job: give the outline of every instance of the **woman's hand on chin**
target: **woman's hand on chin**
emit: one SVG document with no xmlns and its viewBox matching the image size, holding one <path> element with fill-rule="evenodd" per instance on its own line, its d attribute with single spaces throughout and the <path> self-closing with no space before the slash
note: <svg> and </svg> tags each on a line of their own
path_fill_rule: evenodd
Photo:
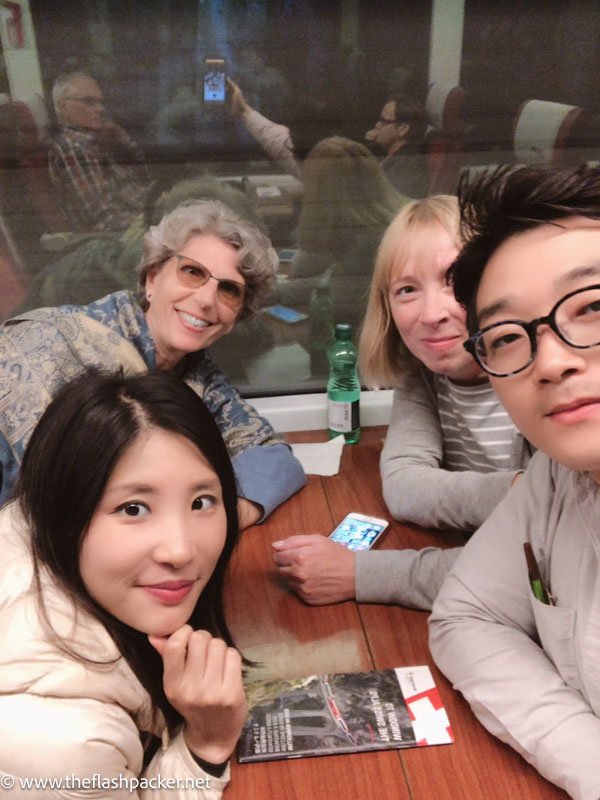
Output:
<svg viewBox="0 0 600 800">
<path fill-rule="evenodd" d="M 184 625 L 168 637 L 149 636 L 149 641 L 162 656 L 164 668 L 163 681 L 165 693 L 172 706 L 181 714 L 185 721 L 184 736 L 187 746 L 193 754 L 212 764 L 221 764 L 229 758 L 235 747 L 247 715 L 247 704 L 242 681 L 242 661 L 239 652 L 222 641 L 203 630 L 195 631 L 188 625 Z"/>
</svg>

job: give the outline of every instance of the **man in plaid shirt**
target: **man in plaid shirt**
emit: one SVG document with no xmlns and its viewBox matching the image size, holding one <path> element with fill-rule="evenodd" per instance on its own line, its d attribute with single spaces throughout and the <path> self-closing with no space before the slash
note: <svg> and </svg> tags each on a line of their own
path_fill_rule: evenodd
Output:
<svg viewBox="0 0 600 800">
<path fill-rule="evenodd" d="M 107 118 L 102 90 L 95 80 L 83 72 L 73 72 L 57 78 L 52 95 L 57 118 L 60 126 L 50 145 L 49 154 L 49 167 L 52 180 L 56 188 L 62 208 L 74 231 L 122 231 L 142 209 L 149 189 L 148 176 L 140 149 L 122 127 Z"/>
</svg>

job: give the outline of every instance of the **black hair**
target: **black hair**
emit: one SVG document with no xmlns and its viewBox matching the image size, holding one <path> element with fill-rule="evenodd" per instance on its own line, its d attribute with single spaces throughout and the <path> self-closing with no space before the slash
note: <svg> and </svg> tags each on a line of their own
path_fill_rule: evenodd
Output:
<svg viewBox="0 0 600 800">
<path fill-rule="evenodd" d="M 390 97 L 388 102 L 394 102 L 394 117 L 396 126 L 407 123 L 409 126 L 408 140 L 412 142 L 420 142 L 424 136 L 427 122 L 425 110 L 424 106 L 416 97 L 405 94 L 400 94 Z"/>
<path fill-rule="evenodd" d="M 181 380 L 166 372 L 153 372 L 131 377 L 88 371 L 61 388 L 38 422 L 25 451 L 16 492 L 20 507 L 30 528 L 37 586 L 40 590 L 40 567 L 46 567 L 77 607 L 82 607 L 103 624 L 115 642 L 120 652 L 151 696 L 155 706 L 162 711 L 171 730 L 183 720 L 169 703 L 163 691 L 162 658 L 150 644 L 145 634 L 123 623 L 104 610 L 89 594 L 82 580 L 79 563 L 81 545 L 90 521 L 117 462 L 142 432 L 154 428 L 181 435 L 194 444 L 220 479 L 227 522 L 227 530 L 224 548 L 188 622 L 195 629 L 202 628 L 234 645 L 225 620 L 222 592 L 225 571 L 239 533 L 235 477 L 225 445 L 214 419 L 200 398 Z M 88 661 L 84 654 L 71 652 L 56 634 L 57 644 L 77 660 Z M 42 591 L 37 592 L 46 626 L 51 627 L 44 607 Z"/>
<path fill-rule="evenodd" d="M 478 325 L 475 307 L 476 294 L 486 265 L 496 250 L 510 237 L 546 224 L 577 216 L 600 220 L 600 169 L 585 165 L 568 169 L 556 169 L 540 166 L 519 166 L 505 165 L 485 172 L 470 181 L 466 173 L 461 180 L 458 189 L 461 231 L 464 247 L 450 269 L 449 278 L 453 285 L 456 298 L 467 310 L 467 326 L 470 334 L 476 332 Z"/>
</svg>

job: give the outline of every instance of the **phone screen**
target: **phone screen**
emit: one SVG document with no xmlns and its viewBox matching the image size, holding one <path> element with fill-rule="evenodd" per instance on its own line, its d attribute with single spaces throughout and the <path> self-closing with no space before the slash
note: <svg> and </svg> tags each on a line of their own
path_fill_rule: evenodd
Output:
<svg viewBox="0 0 600 800">
<path fill-rule="evenodd" d="M 273 305 L 275 306 L 270 306 L 263 309 L 264 313 L 274 318 L 291 324 L 308 319 L 308 315 L 294 309 L 281 305 Z"/>
<path fill-rule="evenodd" d="M 386 520 L 380 519 L 359 514 L 351 513 L 345 517 L 343 521 L 338 525 L 330 535 L 330 538 L 345 545 L 349 550 L 367 550 L 372 546 L 388 525 Z"/>
<path fill-rule="evenodd" d="M 226 98 L 226 87 L 225 64 L 224 59 L 218 58 L 204 60 L 204 85 L 203 96 L 204 102 L 211 103 L 224 103 Z"/>
</svg>

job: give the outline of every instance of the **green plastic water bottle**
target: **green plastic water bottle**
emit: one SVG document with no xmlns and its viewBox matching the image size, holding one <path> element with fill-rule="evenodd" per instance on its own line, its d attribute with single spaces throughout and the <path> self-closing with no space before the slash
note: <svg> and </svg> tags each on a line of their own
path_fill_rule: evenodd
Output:
<svg viewBox="0 0 600 800">
<path fill-rule="evenodd" d="M 350 324 L 337 324 L 335 328 L 335 341 L 328 350 L 329 370 L 329 377 L 327 386 L 328 404 L 328 427 L 330 439 L 343 432 L 347 443 L 352 444 L 358 441 L 360 434 L 360 414 L 359 410 L 360 394 L 360 384 L 357 373 L 357 351 L 352 339 L 352 329 Z"/>
</svg>

